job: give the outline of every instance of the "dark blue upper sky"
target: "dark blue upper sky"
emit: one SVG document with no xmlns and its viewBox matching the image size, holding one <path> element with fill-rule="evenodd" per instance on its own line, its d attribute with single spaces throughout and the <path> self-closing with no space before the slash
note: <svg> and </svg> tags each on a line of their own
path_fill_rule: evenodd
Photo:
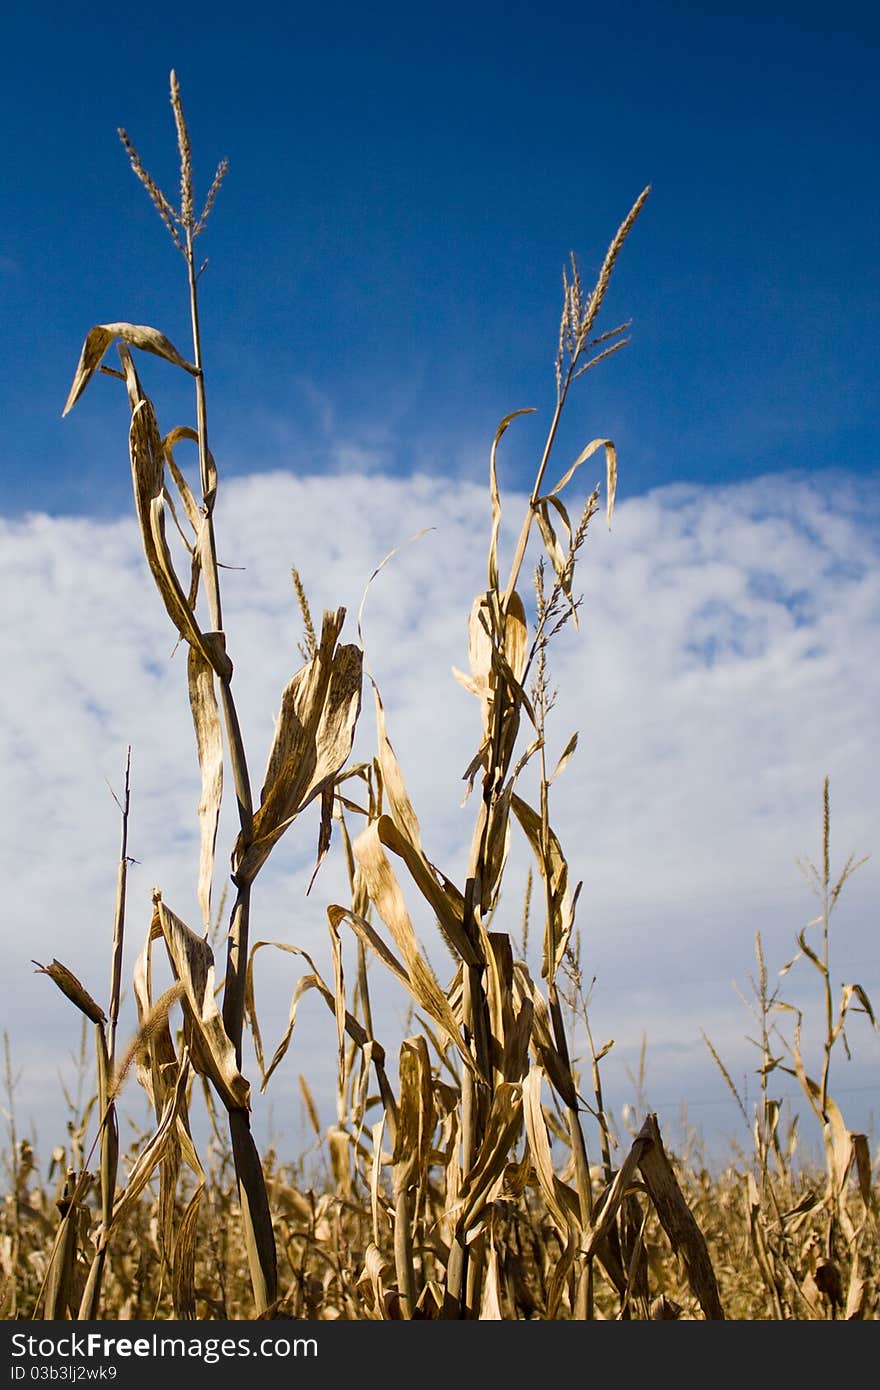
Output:
<svg viewBox="0 0 880 1390">
<path fill-rule="evenodd" d="M 156 179 L 172 194 L 178 177 L 167 73 L 177 68 L 194 143 L 197 186 L 204 193 L 221 156 L 231 168 L 200 246 L 211 263 L 201 285 L 212 441 L 222 473 L 281 466 L 304 472 L 340 464 L 354 448 L 395 472 L 423 469 L 482 480 L 496 421 L 521 405 L 540 409 L 505 440 L 505 481 L 528 484 L 552 406 L 562 266 L 573 249 L 591 279 L 619 222 L 646 183 L 653 193 L 619 261 L 602 324 L 633 318 L 632 344 L 578 385 L 558 462 L 596 435 L 611 435 L 620 447 L 621 497 L 673 480 L 722 481 L 772 470 L 877 469 L 877 9 L 866 5 L 631 3 L 624 6 L 500 3 L 283 5 L 15 6 L 5 15 L 0 160 L 6 204 L 0 232 L 0 284 L 5 352 L 0 388 L 3 435 L 0 510 L 111 513 L 129 508 L 125 398 L 115 382 L 97 380 L 67 420 L 60 416 L 84 334 L 94 323 L 123 320 L 154 324 L 190 354 L 183 262 L 129 168 L 115 130 L 124 125 Z M 190 384 L 170 367 L 150 360 L 142 372 L 165 427 L 191 422 Z"/>
</svg>

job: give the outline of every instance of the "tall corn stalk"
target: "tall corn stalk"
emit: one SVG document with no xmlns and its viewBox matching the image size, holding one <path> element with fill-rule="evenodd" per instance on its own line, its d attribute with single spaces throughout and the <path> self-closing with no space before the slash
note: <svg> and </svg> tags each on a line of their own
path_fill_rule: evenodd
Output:
<svg viewBox="0 0 880 1390">
<path fill-rule="evenodd" d="M 604 451 L 607 522 L 614 508 L 618 459 L 611 439 L 592 440 L 551 487 L 546 479 L 573 382 L 626 344 L 626 323 L 601 334 L 594 329 L 617 258 L 649 195 L 646 188 L 616 231 L 592 292 L 585 293 L 575 259 L 563 279 L 563 306 L 557 355 L 555 407 L 505 579 L 498 560 L 502 510 L 497 465 L 498 446 L 520 410 L 500 421 L 488 460 L 491 515 L 486 589 L 474 599 L 468 625 L 469 673 L 454 672 L 480 705 L 480 741 L 465 775 L 469 793 L 480 789 L 463 885 L 431 862 L 388 730 L 383 700 L 373 680 L 378 747 L 373 761 L 348 771 L 362 784 L 363 797 L 337 783 L 335 805 L 348 849 L 351 902 L 327 908 L 335 973 L 331 985 L 320 977 L 311 958 L 292 999 L 288 1028 L 267 1068 L 258 1047 L 264 1087 L 290 1045 L 299 1000 L 306 989 L 317 988 L 337 1018 L 340 1112 L 330 1139 L 337 1185 L 346 1193 L 356 1174 L 369 1192 L 374 1225 L 361 1282 L 370 1289 L 376 1316 L 467 1318 L 503 1316 L 512 1299 L 498 1241 L 505 1214 L 537 1191 L 550 1217 L 559 1249 L 546 1294 L 550 1317 L 566 1306 L 578 1319 L 594 1316 L 593 1277 L 597 1261 L 626 1311 L 643 1279 L 644 1240 L 637 1234 L 629 1242 L 630 1268 L 623 1266 L 619 1226 L 633 1226 L 638 1176 L 667 1235 L 683 1258 L 706 1317 L 724 1316 L 705 1246 L 676 1182 L 650 1115 L 623 1165 L 594 1194 L 581 1118 L 584 1107 L 557 980 L 571 948 L 580 885 L 570 883 L 569 865 L 550 818 L 551 788 L 576 750 L 575 734 L 551 767 L 546 719 L 554 700 L 548 682 L 547 645 L 578 612 L 573 586 L 577 558 L 600 503 L 596 486 L 573 520 L 561 496 L 579 471 L 598 451 Z M 543 888 L 542 989 L 499 922 L 501 892 L 513 827 L 519 824 Z M 386 1050 L 374 1033 L 363 962 L 367 951 L 412 997 L 422 1031 L 400 1044 L 396 1094 L 386 1071 Z M 441 986 L 417 936 L 398 874 L 399 866 L 435 920 L 452 962 L 452 981 Z M 535 598 L 531 632 L 520 580 L 534 529 L 544 551 L 534 573 Z M 564 1179 L 553 1168 L 550 1133 L 558 1127 L 552 1107 L 560 1106 L 569 1161 Z M 358 965 L 351 1007 L 346 989 L 342 928 L 348 926 L 357 941 Z M 383 1114 L 371 1129 L 372 1151 L 364 1144 L 369 1070 L 375 1073 Z M 520 778 L 530 764 L 539 770 L 535 805 L 520 792 Z M 249 1016 L 256 1021 L 252 971 L 249 967 Z M 389 1234 L 394 1262 L 384 1260 L 385 1234 Z M 351 839 L 346 826 L 353 818 L 364 823 Z"/>
<path fill-rule="evenodd" d="M 338 645 L 345 609 L 325 614 L 320 638 L 312 657 L 287 685 L 258 805 L 254 806 L 249 769 L 232 688 L 233 669 L 224 632 L 214 522 L 219 477 L 208 440 L 208 409 L 201 341 L 195 244 L 204 229 L 228 168 L 225 160 L 218 167 L 200 215 L 196 215 L 191 144 L 175 72 L 171 72 L 171 96 L 180 162 L 180 200 L 175 207 L 145 168 L 125 130 L 118 132 L 136 175 L 146 189 L 185 264 L 192 331 L 191 362 L 156 328 L 125 323 L 97 325 L 87 335 L 65 408 L 67 415 L 97 371 L 110 344 L 117 342 L 122 371 L 101 368 L 125 383 L 131 415 L 129 446 L 136 508 L 147 562 L 172 623 L 188 647 L 188 690 L 201 773 L 201 851 L 197 886 L 205 937 L 195 934 L 156 896 L 144 963 L 142 1011 L 150 1009 L 149 942 L 163 937 L 175 976 L 184 986 L 185 1031 L 191 1064 L 211 1081 L 227 1109 L 255 1306 L 262 1313 L 277 1297 L 276 1251 L 264 1175 L 250 1127 L 250 1086 L 241 1073 L 246 974 L 253 882 L 276 842 L 307 804 L 320 797 L 322 809 L 322 841 L 330 826 L 327 792 L 349 754 L 360 704 L 361 654 L 355 645 Z M 229 925 L 222 1013 L 213 1001 L 213 955 L 206 939 L 210 922 L 212 882 L 225 757 L 231 768 L 239 818 L 232 877 L 236 892 Z M 160 433 L 156 412 L 137 375 L 132 348 L 149 352 L 191 375 L 194 383 L 196 424 Z M 197 501 L 175 459 L 175 447 L 185 439 L 198 445 L 201 498 Z M 190 576 L 186 586 L 177 574 L 164 529 L 168 511 L 184 538 L 190 557 Z M 159 1113 L 169 1095 L 155 1056 L 149 1088 Z M 200 589 L 206 596 L 208 622 L 202 626 L 195 612 Z M 164 1062 L 176 1057 L 169 1035 L 163 1036 Z"/>
</svg>

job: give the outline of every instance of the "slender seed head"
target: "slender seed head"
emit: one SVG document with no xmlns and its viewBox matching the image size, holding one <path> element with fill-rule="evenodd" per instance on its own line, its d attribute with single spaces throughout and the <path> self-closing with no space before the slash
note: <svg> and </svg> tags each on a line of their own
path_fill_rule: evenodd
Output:
<svg viewBox="0 0 880 1390">
<path fill-rule="evenodd" d="M 170 74 L 171 102 L 175 120 L 180 161 L 180 189 L 181 197 L 180 220 L 184 228 L 191 233 L 194 227 L 194 211 L 192 157 L 190 138 L 183 111 L 178 80 L 173 69 Z"/>
<path fill-rule="evenodd" d="M 183 250 L 183 244 L 178 229 L 180 220 L 168 200 L 155 181 L 143 165 L 138 154 L 127 133 L 123 128 L 118 128 L 118 134 L 129 158 L 133 171 L 146 190 L 178 249 Z"/>
</svg>

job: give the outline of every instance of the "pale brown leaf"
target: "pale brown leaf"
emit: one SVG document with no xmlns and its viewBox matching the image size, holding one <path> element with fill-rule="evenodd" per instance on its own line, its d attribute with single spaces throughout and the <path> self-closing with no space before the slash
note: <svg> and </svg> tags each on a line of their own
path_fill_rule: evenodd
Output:
<svg viewBox="0 0 880 1390">
<path fill-rule="evenodd" d="M 554 1171 L 548 1131 L 541 1104 L 542 1068 L 533 1065 L 521 1086 L 522 1104 L 530 1155 L 536 1176 L 551 1216 L 563 1241 L 567 1240 L 576 1221 L 577 1199 L 574 1193 L 563 1184 Z"/>
<path fill-rule="evenodd" d="M 485 1206 L 493 1200 L 502 1186 L 510 1152 L 521 1132 L 523 1121 L 523 1088 L 519 1083 L 500 1082 L 495 1089 L 481 1144 L 473 1165 L 465 1178 L 454 1214 L 457 1218 L 457 1226 L 466 1241 L 473 1239 L 481 1230 L 480 1218 Z"/>
<path fill-rule="evenodd" d="M 548 780 L 551 784 L 559 777 L 569 762 L 577 747 L 579 734 L 575 731 L 569 740 Z"/>
<path fill-rule="evenodd" d="M 163 483 L 165 455 L 152 404 L 144 394 L 127 347 L 121 345 L 120 352 L 125 372 L 131 411 L 129 445 L 136 510 L 147 561 L 169 616 L 180 635 L 192 646 L 196 647 L 221 678 L 227 680 L 231 677 L 232 664 L 226 653 L 223 633 L 202 633 L 177 576 L 165 536 Z"/>
<path fill-rule="evenodd" d="M 131 345 L 159 356 L 193 375 L 198 375 L 198 369 L 184 358 L 161 332 L 151 327 L 124 323 L 93 326 L 85 339 L 72 384 L 62 415 L 66 416 L 82 394 L 101 362 L 110 344 L 118 338 Z"/>
<path fill-rule="evenodd" d="M 164 903 L 159 894 L 154 893 L 154 917 L 160 926 L 175 977 L 185 988 L 183 1003 L 192 1061 L 197 1070 L 209 1077 L 227 1109 L 250 1109 L 250 1086 L 237 1067 L 235 1048 L 227 1033 L 215 999 L 214 957 L 209 942 L 191 931 Z"/>
<path fill-rule="evenodd" d="M 43 966 L 38 962 L 32 961 L 37 967 L 37 973 L 42 973 L 49 976 L 63 993 L 72 1001 L 81 1012 L 95 1024 L 101 1025 L 107 1021 L 104 1011 L 96 1002 L 73 973 L 59 961 L 53 959 L 49 966 Z"/>
<path fill-rule="evenodd" d="M 521 798 L 514 794 L 512 798 L 512 809 L 525 833 L 535 855 L 541 875 L 549 890 L 548 914 L 545 927 L 542 975 L 549 980 L 553 980 L 561 964 L 574 924 L 574 908 L 568 888 L 568 865 L 560 843 L 552 828 L 548 827 L 545 843 L 541 817 Z"/>
<path fill-rule="evenodd" d="M 404 1192 L 414 1184 L 421 1185 L 428 1171 L 432 1139 L 436 1117 L 433 1095 L 432 1069 L 426 1041 L 422 1036 L 405 1038 L 401 1045 L 398 1066 L 399 1090 L 397 1126 L 391 1162 L 395 1170 L 394 1179 L 396 1192 Z"/>
<path fill-rule="evenodd" d="M 497 560 L 497 553 L 501 516 L 501 506 L 497 478 L 496 458 L 498 445 L 505 432 L 515 418 L 528 413 L 534 413 L 534 408 L 523 408 L 509 414 L 502 419 L 496 431 L 490 455 L 490 493 L 492 513 L 492 526 L 489 549 L 488 564 L 488 584 L 490 590 L 497 590 L 499 586 L 499 578 Z"/>
<path fill-rule="evenodd" d="M 198 899 L 206 932 L 211 924 L 211 898 L 215 851 L 223 787 L 223 751 L 222 728 L 214 685 L 214 670 L 196 647 L 190 646 L 188 657 L 188 681 L 190 705 L 194 724 L 201 777 L 201 795 L 198 810 L 200 829 L 200 859 L 198 885 Z"/>
<path fill-rule="evenodd" d="M 240 836 L 235 849 L 236 875 L 240 881 L 252 881 L 277 841 L 312 799 L 332 786 L 350 753 L 361 704 L 362 652 L 356 645 L 336 645 L 346 612 L 342 607 L 334 613 L 325 612 L 317 654 L 293 677 L 284 691 L 258 809 L 253 823 L 253 840 L 246 848 Z"/>
<path fill-rule="evenodd" d="M 176 1123 L 185 1099 L 189 1070 L 189 1059 L 185 1058 L 179 1070 L 175 1085 L 166 1098 L 158 1128 L 145 1146 L 141 1148 L 124 1190 L 116 1200 L 107 1233 L 122 1222 L 126 1215 L 132 1211 L 140 1195 L 164 1157 L 168 1148 L 175 1141 Z"/>
<path fill-rule="evenodd" d="M 361 869 L 370 899 L 390 932 L 403 958 L 407 988 L 414 998 L 446 1032 L 470 1063 L 470 1054 L 462 1038 L 446 996 L 437 981 L 433 971 L 421 951 L 400 888 L 380 839 L 377 825 L 373 822 L 354 841 L 354 850 Z"/>
</svg>

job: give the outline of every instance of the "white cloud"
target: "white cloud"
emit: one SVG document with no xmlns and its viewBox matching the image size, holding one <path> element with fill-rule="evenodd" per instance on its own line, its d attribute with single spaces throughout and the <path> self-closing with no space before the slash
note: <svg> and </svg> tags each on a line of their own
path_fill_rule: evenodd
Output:
<svg viewBox="0 0 880 1390">
<path fill-rule="evenodd" d="M 579 908 L 584 972 L 597 977 L 590 1014 L 596 1042 L 616 1038 L 606 1071 L 615 1106 L 631 1099 L 643 1031 L 648 1037 L 648 1100 L 670 1116 L 682 1101 L 707 1133 L 732 1133 L 737 1120 L 699 1034 L 705 1028 L 738 1081 L 756 1062 L 744 1038 L 752 1022 L 730 985 L 754 973 L 753 936 L 760 929 L 771 976 L 795 951 L 795 933 L 816 911 L 794 859 L 820 855 L 822 780 L 831 776 L 833 861 L 877 849 L 880 568 L 869 484 L 838 479 L 819 493 L 816 480 L 776 477 L 728 488 L 670 487 L 619 505 L 610 535 L 597 517 L 581 557 L 581 632 L 566 628 L 551 650 L 552 677 L 559 686 L 551 763 L 575 728 L 581 732 L 577 755 L 554 789 L 552 817 L 583 890 Z M 29 963 L 59 958 L 100 998 L 106 990 L 120 816 L 106 783 L 120 790 L 127 744 L 133 747 L 127 978 L 146 929 L 152 885 L 195 926 L 198 776 L 185 690 L 185 667 L 143 563 L 134 525 L 36 516 L 0 524 L 3 607 L 0 862 L 6 889 L 0 1007 L 21 1081 L 16 1094 L 20 1130 L 33 1121 L 42 1150 L 65 1136 L 57 1068 L 79 1038 L 75 1011 Z M 221 484 L 217 529 L 223 571 L 224 617 L 253 780 L 258 789 L 280 690 L 297 665 L 301 625 L 289 572 L 297 565 L 315 610 L 346 605 L 351 641 L 365 584 L 385 554 L 427 526 L 435 529 L 402 549 L 369 589 L 364 612 L 367 657 L 388 709 L 390 732 L 419 813 L 428 854 L 454 879 L 463 874 L 474 808 L 461 808 L 462 773 L 475 747 L 476 705 L 449 672 L 466 664 L 466 618 L 474 593 L 484 585 L 488 506 L 483 489 L 437 478 L 309 477 L 273 473 Z M 346 892 L 341 865 L 333 853 L 306 900 L 317 834 L 313 808 L 279 845 L 255 892 L 253 935 L 303 945 L 331 976 L 323 907 Z M 295 1078 L 300 1070 L 332 1106 L 334 1031 L 323 1004 L 306 1000 L 287 1062 L 254 1107 L 259 1128 L 272 1105 L 274 1129 L 282 1138 L 296 1129 Z M 843 894 L 832 934 L 832 975 L 880 995 L 875 942 L 876 860 L 870 860 Z M 870 1125 L 880 1051 L 864 1019 L 852 1020 L 853 1063 L 838 1068 L 841 1103 L 853 1126 Z M 256 971 L 265 1046 L 280 1037 L 298 968 L 293 958 L 264 952 Z M 382 1039 L 392 1052 L 402 1036 L 406 1004 L 373 970 Z M 507 891 L 497 921 L 518 935 L 526 859 L 515 839 Z M 782 984 L 812 1015 L 819 1012 L 819 976 L 802 962 Z M 375 728 L 368 686 L 355 752 L 370 756 Z M 218 864 L 224 866 L 235 829 L 226 806 Z M 505 517 L 516 532 L 525 499 L 505 498 Z M 448 972 L 442 948 L 430 937 L 437 973 Z"/>
</svg>

